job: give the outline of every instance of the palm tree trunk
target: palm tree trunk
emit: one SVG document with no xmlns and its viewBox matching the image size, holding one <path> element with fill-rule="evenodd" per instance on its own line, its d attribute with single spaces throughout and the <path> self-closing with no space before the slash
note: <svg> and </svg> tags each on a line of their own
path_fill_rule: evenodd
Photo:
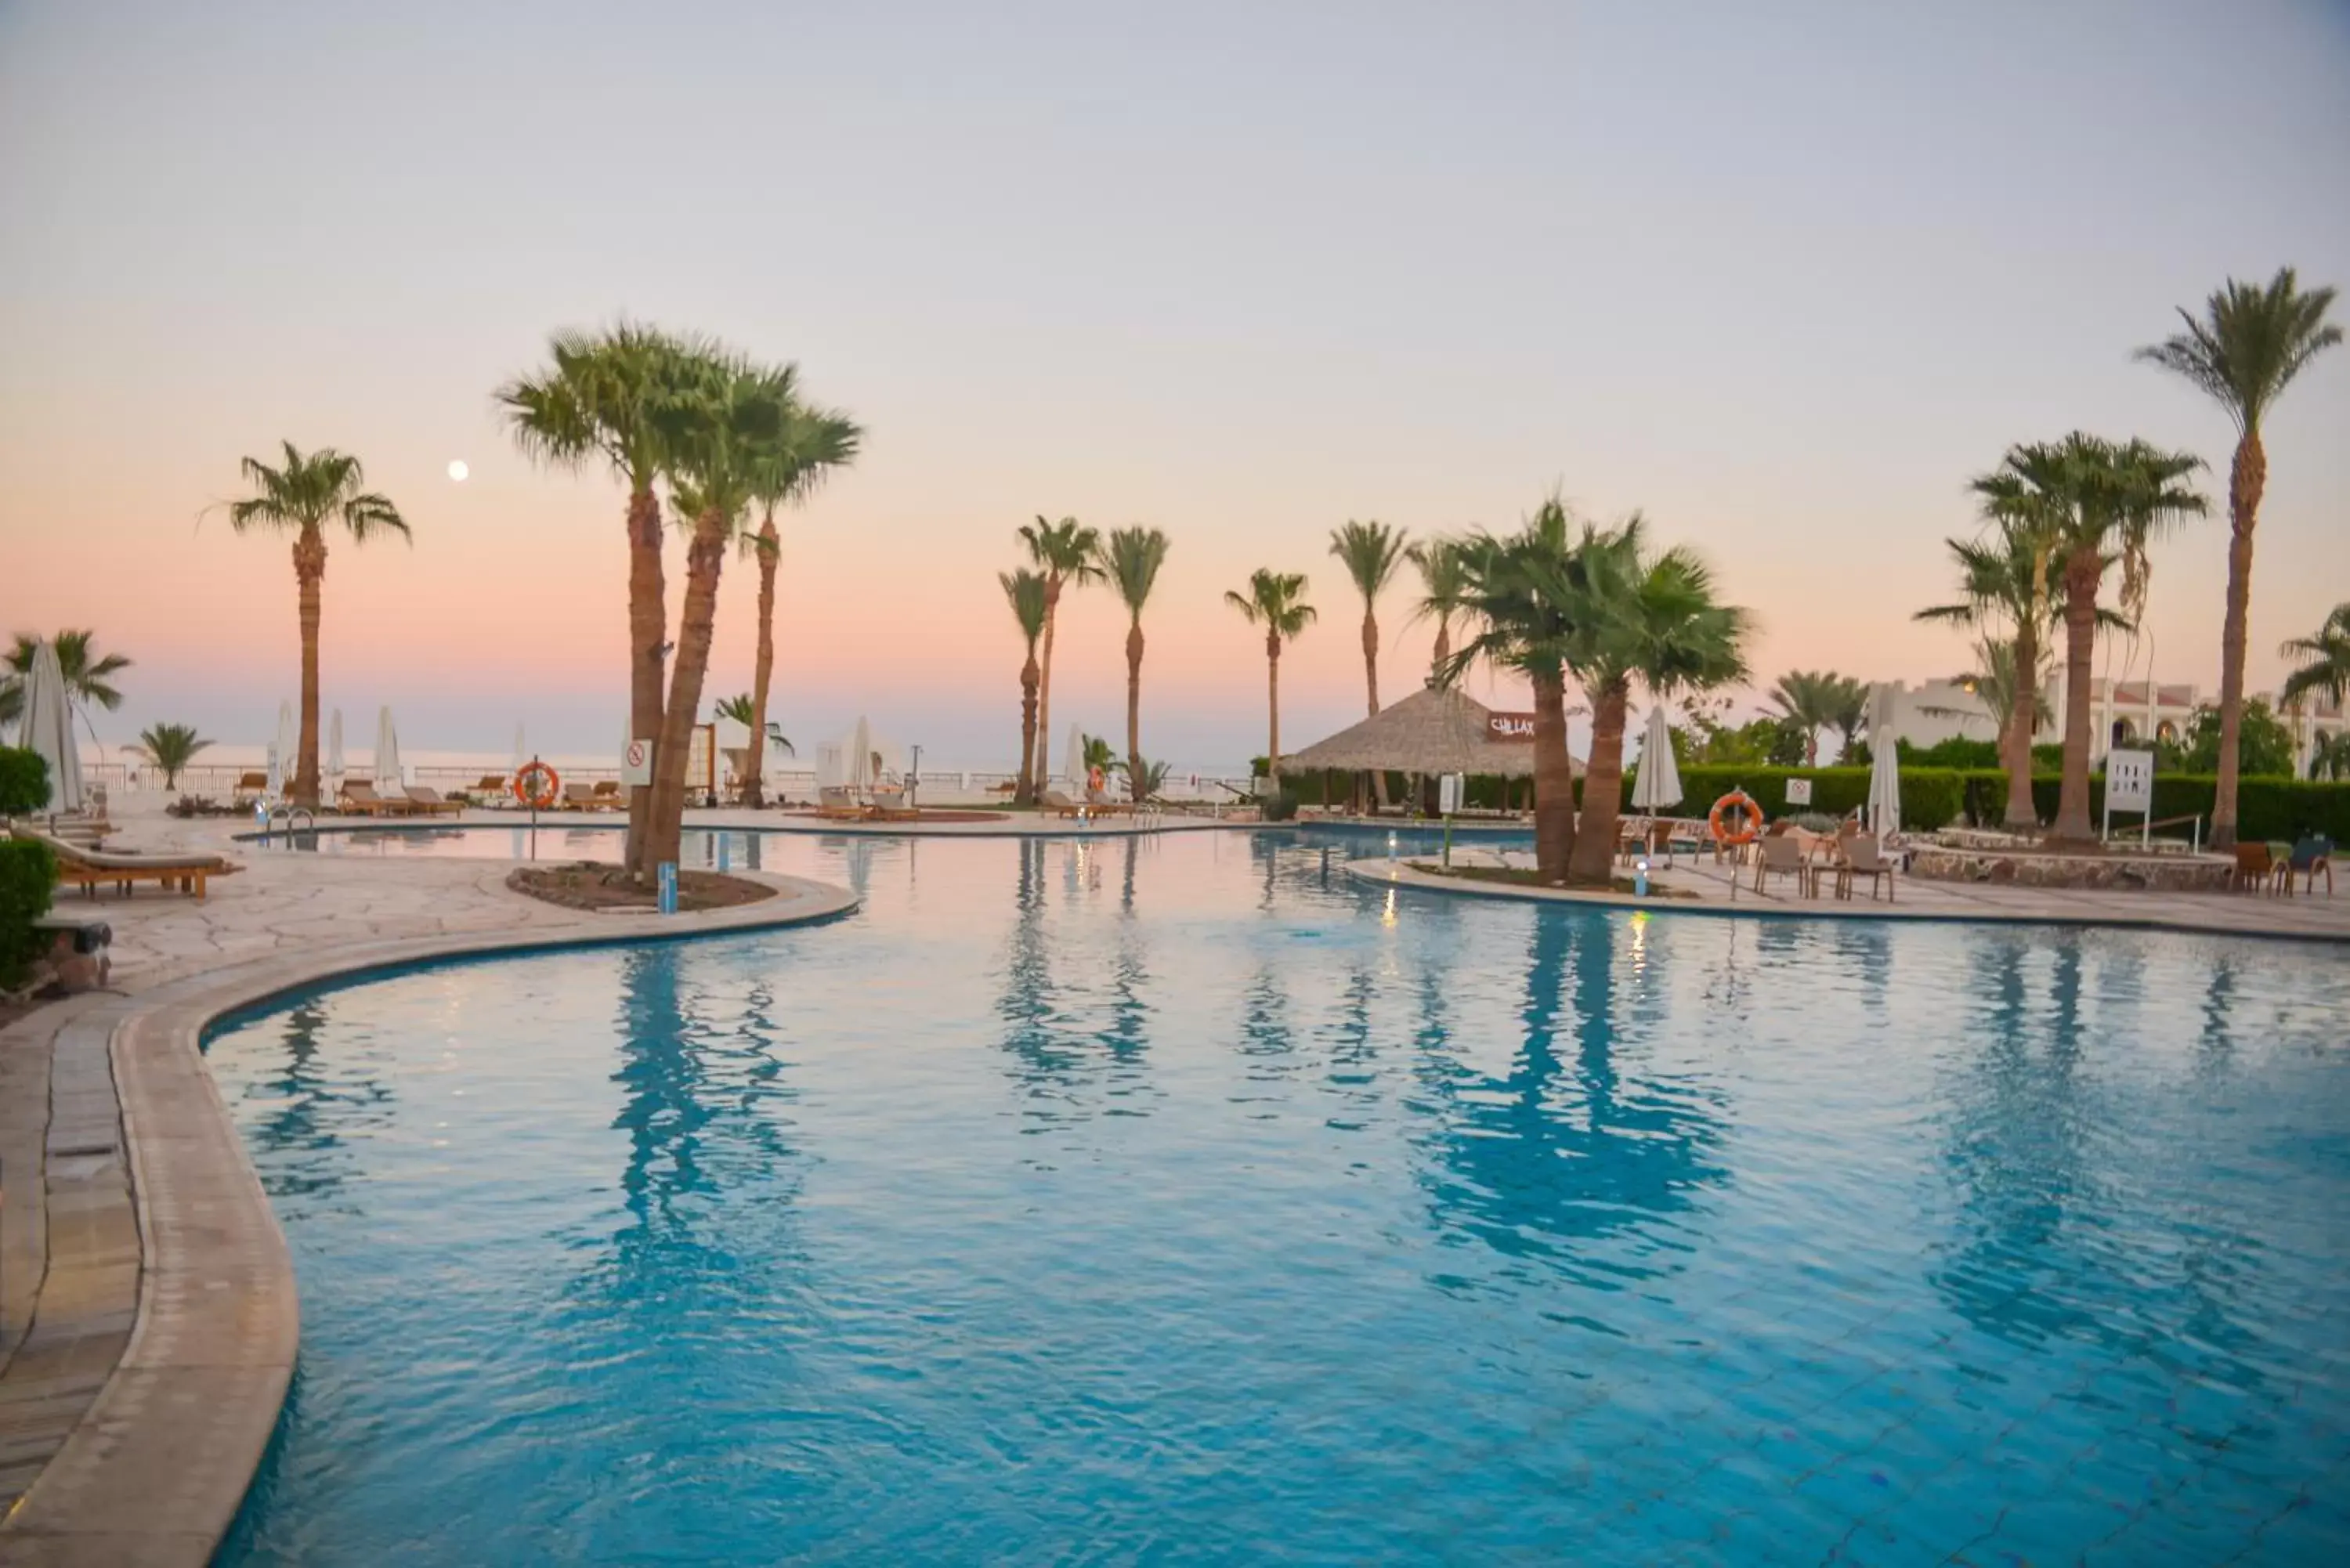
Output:
<svg viewBox="0 0 2350 1568">
<path fill-rule="evenodd" d="M 1022 700 L 1022 746 L 1014 803 L 1023 806 L 1034 806 L 1037 800 L 1037 782 L 1034 770 L 1035 743 L 1038 732 L 1038 710 L 1041 676 L 1035 649 L 1032 643 L 1021 674 Z"/>
<path fill-rule="evenodd" d="M 662 732 L 664 660 L 662 651 L 666 628 L 665 577 L 662 553 L 664 539 L 659 499 L 649 483 L 631 493 L 627 519 L 629 565 L 629 598 L 631 738 L 658 741 Z M 624 870 L 631 879 L 641 882 L 645 876 L 647 841 L 651 821 L 652 787 L 641 786 L 629 789 L 629 823 L 623 858 Z M 658 772 L 660 753 L 656 746 L 655 763 Z"/>
<path fill-rule="evenodd" d="M 2265 487 L 2265 452 L 2255 429 L 2247 429 L 2238 443 L 2231 469 L 2230 496 L 2231 533 L 2223 636 L 2220 701 L 2221 727 L 2213 815 L 2212 849 L 2231 852 L 2236 843 L 2241 718 L 2248 631 L 2249 595 L 2257 512 Z"/>
<path fill-rule="evenodd" d="M 289 794 L 292 804 L 314 809 L 319 805 L 319 681 L 318 651 L 322 606 L 322 585 L 328 553 L 324 540 L 315 527 L 304 527 L 293 545 L 293 560 L 297 577 L 301 656 L 299 734 L 296 763 Z"/>
<path fill-rule="evenodd" d="M 1380 709 L 1378 688 L 1377 658 L 1379 643 L 1377 621 L 1367 596 L 1361 636 L 1367 678 L 1367 716 L 1376 717 Z M 1373 770 L 1375 801 L 1378 809 L 1384 810 L 1389 805 L 1389 795 L 1384 770 Z"/>
<path fill-rule="evenodd" d="M 1274 794 L 1280 791 L 1280 745 L 1278 694 L 1278 667 L 1282 639 L 1277 632 L 1269 632 L 1267 637 L 1269 714 L 1268 777 Z"/>
<path fill-rule="evenodd" d="M 766 746 L 766 727 L 774 654 L 774 617 L 779 540 L 771 514 L 764 519 L 758 539 L 759 587 L 758 596 L 758 628 L 752 702 L 753 710 L 749 754 L 743 782 L 743 804 L 754 809 L 764 807 L 764 758 Z"/>
<path fill-rule="evenodd" d="M 1566 880 L 1576 836 L 1572 759 L 1568 748 L 1563 679 L 1536 677 L 1533 680 L 1534 713 L 1533 802 L 1538 879 L 1546 884 L 1558 886 Z"/>
<path fill-rule="evenodd" d="M 1058 605 L 1063 583 L 1057 572 L 1047 576 L 1045 592 L 1046 611 L 1043 640 L 1037 704 L 1037 724 L 1035 735 L 1034 777 L 1036 788 L 1041 791 L 1049 780 L 1050 711 L 1050 689 Z"/>
<path fill-rule="evenodd" d="M 1128 677 L 1127 731 L 1129 798 L 1139 805 L 1147 780 L 1144 776 L 1145 763 L 1139 746 L 1139 707 L 1140 676 L 1145 649 L 1145 640 L 1138 614 L 1131 621 L 1126 647 Z"/>
<path fill-rule="evenodd" d="M 1571 881 L 1610 886 L 1622 790 L 1622 753 L 1629 691 L 1626 684 L 1610 683 L 1593 692 L 1593 741 L 1583 785 L 1583 805 L 1571 862 Z"/>
<path fill-rule="evenodd" d="M 2095 841 L 2089 805 L 2089 754 L 2092 743 L 2090 707 L 2097 591 L 2105 565 L 2096 549 L 2076 552 L 2065 564 L 2066 714 L 2060 804 L 2050 838 L 2083 843 Z"/>
<path fill-rule="evenodd" d="M 1441 680 L 1444 669 L 1449 660 L 1451 652 L 1449 616 L 1440 615 L 1437 619 L 1437 630 L 1431 659 L 1430 685 L 1439 683 Z"/>
<path fill-rule="evenodd" d="M 2027 618 L 2018 628 L 2013 647 L 2014 671 L 2007 724 L 2003 736 L 2004 763 L 2008 772 L 2008 795 L 2003 826 L 2010 832 L 2036 833 L 2039 824 L 2032 787 L 2032 749 L 2037 729 L 2038 696 L 2039 627 Z"/>
<path fill-rule="evenodd" d="M 678 861 L 685 793 L 685 773 L 695 716 L 699 711 L 714 628 L 714 612 L 726 539 L 726 517 L 722 512 L 709 511 L 698 518 L 687 554 L 687 588 L 681 610 L 675 661 L 655 759 L 655 780 L 646 849 L 648 866 Z"/>
</svg>

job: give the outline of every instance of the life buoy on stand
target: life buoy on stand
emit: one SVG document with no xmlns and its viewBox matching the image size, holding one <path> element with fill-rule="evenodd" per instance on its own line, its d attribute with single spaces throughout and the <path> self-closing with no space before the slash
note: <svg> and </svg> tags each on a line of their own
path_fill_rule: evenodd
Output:
<svg viewBox="0 0 2350 1568">
<path fill-rule="evenodd" d="M 1734 848 L 1754 841 L 1759 836 L 1764 822 L 1764 815 L 1758 803 L 1742 790 L 1734 789 L 1714 802 L 1708 815 L 1709 829 L 1718 846 L 1723 849 Z M 1735 818 L 1735 826 L 1728 825 L 1731 818 Z"/>
<path fill-rule="evenodd" d="M 542 762 L 534 761 L 516 771 L 511 789 L 518 802 L 534 811 L 550 809 L 560 797 L 560 780 L 555 769 Z"/>
<path fill-rule="evenodd" d="M 1091 794 L 1099 794 L 1104 792 L 1107 783 L 1105 770 L 1097 765 L 1088 769 L 1087 778 L 1088 789 Z"/>
</svg>

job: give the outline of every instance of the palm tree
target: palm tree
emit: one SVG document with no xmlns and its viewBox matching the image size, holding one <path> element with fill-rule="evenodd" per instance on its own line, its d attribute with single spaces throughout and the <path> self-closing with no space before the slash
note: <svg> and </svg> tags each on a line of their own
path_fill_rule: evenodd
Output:
<svg viewBox="0 0 2350 1568">
<path fill-rule="evenodd" d="M 527 455 L 550 465 L 575 470 L 600 458 L 627 488 L 626 529 L 629 560 L 630 735 L 651 740 L 662 732 L 664 662 L 667 645 L 662 515 L 656 485 L 662 473 L 664 417 L 683 392 L 691 350 L 670 334 L 625 321 L 600 334 L 562 330 L 550 337 L 550 366 L 536 374 L 509 380 L 494 392 L 515 441 Z M 631 878 L 642 879 L 652 790 L 632 787 L 623 865 Z"/>
<path fill-rule="evenodd" d="M 2098 603 L 2107 573 L 2117 564 L 2123 569 L 2118 608 L 2127 623 L 2134 625 L 2143 612 L 2148 580 L 2147 545 L 2178 517 L 2204 514 L 2209 504 L 2183 482 L 2204 464 L 2191 454 L 2166 452 L 2137 440 L 2119 444 L 2074 431 L 2061 441 L 2012 448 L 2002 466 L 2012 472 L 2036 474 L 2045 501 L 2047 540 L 2063 590 L 2066 682 L 2064 768 L 2058 812 L 2051 837 L 2084 844 L 2095 841 L 2089 809 L 2090 685 L 2096 632 L 2110 620 Z"/>
<path fill-rule="evenodd" d="M 766 718 L 772 688 L 775 580 L 781 545 L 774 517 L 779 506 L 802 501 L 830 470 L 854 462 L 861 441 L 861 431 L 845 417 L 807 410 L 805 417 L 792 421 L 789 438 L 764 454 L 754 479 L 753 499 L 762 508 L 762 525 L 757 533 L 741 535 L 743 553 L 755 559 L 759 571 L 757 640 L 750 716 L 743 721 L 755 735 L 770 729 Z M 764 805 L 763 749 L 754 747 L 743 784 L 743 804 L 755 809 Z"/>
<path fill-rule="evenodd" d="M 1431 658 L 1431 680 L 1440 680 L 1451 656 L 1451 634 L 1453 619 L 1464 612 L 1469 582 L 1460 542 L 1440 538 L 1412 543 L 1405 551 L 1420 573 L 1424 593 L 1409 619 L 1434 618 L 1437 629 Z"/>
<path fill-rule="evenodd" d="M 1367 683 L 1367 713 L 1374 717 L 1379 711 L 1377 664 L 1380 640 L 1375 610 L 1376 599 L 1391 579 L 1408 547 L 1407 531 L 1373 521 L 1350 521 L 1331 532 L 1329 553 L 1342 563 L 1364 600 L 1364 616 L 1361 633 Z M 1378 804 L 1384 808 L 1388 801 L 1386 773 L 1375 769 L 1372 774 Z"/>
<path fill-rule="evenodd" d="M 2039 692 L 2040 676 L 2048 664 L 2043 639 L 2062 623 L 2059 607 L 2050 587 L 2054 536 L 2046 523 L 2058 513 L 2044 473 L 2006 467 L 1971 481 L 1991 531 L 1979 541 L 1945 540 L 1959 566 L 1962 597 L 1957 602 L 1920 608 L 1912 618 L 1940 621 L 1989 631 L 1981 670 L 1986 676 L 2002 662 L 2008 684 L 1979 687 L 2000 727 L 2000 749 L 2009 787 L 2003 825 L 2010 832 L 2036 833 L 2039 824 L 2031 787 L 2031 746 L 2043 715 Z"/>
<path fill-rule="evenodd" d="M 1114 770 L 1123 773 L 1128 782 L 1130 800 L 1139 805 L 1162 794 L 1171 768 L 1170 763 L 1137 757 L 1121 763 L 1113 764 Z"/>
<path fill-rule="evenodd" d="M 319 711 L 318 639 L 323 580 L 328 555 L 325 528 L 338 521 L 358 545 L 389 532 L 408 540 L 411 529 L 387 497 L 363 489 L 364 474 L 359 459 L 328 447 L 305 454 L 285 441 L 283 467 L 274 467 L 250 456 L 243 460 L 242 473 L 255 488 L 253 494 L 228 504 L 228 520 L 236 533 L 263 527 L 293 531 L 292 560 L 296 577 L 301 649 L 301 691 L 297 765 L 288 797 L 294 804 L 316 808 L 319 801 Z"/>
<path fill-rule="evenodd" d="M 999 581 L 1024 639 L 1027 653 L 1021 673 L 1022 702 L 1022 744 L 1014 805 L 1025 807 L 1035 804 L 1037 780 L 1034 769 L 1038 724 L 1038 701 L 1041 679 L 1037 647 L 1047 622 L 1046 578 L 1032 569 L 1024 567 L 999 574 Z"/>
<path fill-rule="evenodd" d="M 822 446 L 806 430 L 810 421 L 847 421 L 839 415 L 809 409 L 799 399 L 796 366 L 763 366 L 710 345 L 694 349 L 686 393 L 658 414 L 659 434 L 673 507 L 689 533 L 686 591 L 681 610 L 676 649 L 654 762 L 654 780 L 645 849 L 647 865 L 676 862 L 681 846 L 687 760 L 714 632 L 714 614 L 726 546 L 742 527 L 750 507 L 769 488 L 775 470 L 799 462 L 823 467 Z M 856 452 L 853 424 L 846 452 Z"/>
<path fill-rule="evenodd" d="M 1795 670 L 1783 676 L 1766 695 L 1804 732 L 1806 766 L 1817 765 L 1817 731 L 1838 724 L 1846 679 L 1830 671 L 1809 672 Z"/>
<path fill-rule="evenodd" d="M 795 755 L 795 744 L 784 734 L 779 722 L 764 719 L 753 693 L 739 693 L 717 701 L 712 709 L 715 716 L 745 726 L 753 737 L 747 766 L 755 771 L 759 757 L 768 745 L 779 748 L 787 755 Z M 749 781 L 745 779 L 745 792 L 747 796 Z"/>
<path fill-rule="evenodd" d="M 1139 706 L 1140 675 L 1145 649 L 1140 615 L 1167 555 L 1170 542 L 1160 530 L 1131 527 L 1114 531 L 1102 547 L 1098 565 L 1129 610 L 1130 624 L 1126 641 L 1128 673 L 1127 743 L 1129 777 L 1142 778 L 1142 755 L 1139 745 Z"/>
<path fill-rule="evenodd" d="M 1570 861 L 1570 880 L 1609 887 L 1622 786 L 1622 755 L 1629 698 L 1635 679 L 1660 703 L 1684 691 L 1703 691 L 1744 678 L 1748 611 L 1718 603 L 1710 571 L 1691 551 L 1680 546 L 1652 554 L 1648 547 L 1645 520 L 1637 513 L 1615 530 L 1586 530 L 1576 552 L 1581 568 L 1575 578 L 1584 603 L 1580 635 L 1571 640 L 1568 662 L 1591 695 L 1593 735 L 1584 789 L 1584 808 Z"/>
<path fill-rule="evenodd" d="M 179 776 L 196 754 L 213 742 L 200 736 L 193 726 L 160 722 L 142 732 L 137 743 L 129 749 L 132 754 L 164 772 L 166 790 L 176 788 Z"/>
<path fill-rule="evenodd" d="M 2336 781 L 2350 781 L 2350 731 L 2345 731 L 2319 740 L 2312 746 L 2309 773 L 2310 779 L 2327 779 Z"/>
<path fill-rule="evenodd" d="M 1058 607 L 1064 586 L 1098 581 L 1101 576 L 1099 532 L 1067 516 L 1054 524 L 1040 514 L 1033 525 L 1023 525 L 1018 531 L 1033 565 L 1042 570 L 1046 588 L 1046 613 L 1043 640 L 1034 778 L 1040 782 L 1049 777 L 1050 693 Z"/>
<path fill-rule="evenodd" d="M 2282 267 L 2265 287 L 2230 280 L 2207 299 L 2202 317 L 2179 310 L 2186 330 L 2158 344 L 2139 348 L 2136 355 L 2188 379 L 2227 410 L 2240 431 L 2230 477 L 2230 549 L 2223 633 L 2220 701 L 2221 733 L 2211 843 L 2216 850 L 2230 851 L 2235 844 L 2239 763 L 2253 535 L 2267 472 L 2261 421 L 2299 372 L 2320 352 L 2343 341 L 2342 328 L 2324 320 L 2336 294 L 2331 286 L 2301 291 L 2293 267 Z"/>
<path fill-rule="evenodd" d="M 1458 543 L 1465 582 L 1461 607 L 1484 628 L 1449 657 L 1439 671 L 1440 680 L 1448 684 L 1477 660 L 1514 671 L 1529 680 L 1534 706 L 1534 798 L 1537 876 L 1546 885 L 1565 882 L 1576 837 L 1573 763 L 1568 748 L 1565 679 L 1587 602 L 1581 587 L 1571 517 L 1555 493 L 1513 535 L 1502 538 L 1481 533 Z"/>
<path fill-rule="evenodd" d="M 123 697 L 110 679 L 133 663 L 130 658 L 118 654 L 97 655 L 93 629 L 62 629 L 52 639 L 68 696 L 82 708 L 86 725 L 89 722 L 88 710 L 92 704 L 112 711 L 120 706 Z M 38 639 L 37 635 L 19 632 L 5 661 L 5 676 L 0 676 L 0 725 L 16 723 L 22 716 L 26 688 Z"/>
<path fill-rule="evenodd" d="M 2279 692 L 2280 706 L 2291 704 L 2314 693 L 2324 693 L 2338 704 L 2350 700 L 2350 601 L 2336 606 L 2314 636 L 2288 639 L 2279 647 L 2280 658 L 2304 660 L 2288 675 Z"/>
<path fill-rule="evenodd" d="M 1840 740 L 1839 762 L 1849 763 L 1861 732 L 1866 726 L 1870 688 L 1856 678 L 1840 676 L 1831 708 L 1830 724 L 1837 731 Z"/>
<path fill-rule="evenodd" d="M 1251 625 L 1264 628 L 1268 671 L 1269 727 L 1268 776 L 1276 794 L 1280 788 L 1279 663 L 1283 643 L 1295 639 L 1316 619 L 1317 611 L 1302 598 L 1308 583 L 1304 574 L 1283 574 L 1261 567 L 1253 573 L 1246 594 L 1227 590 L 1224 601 L 1239 611 Z"/>
</svg>

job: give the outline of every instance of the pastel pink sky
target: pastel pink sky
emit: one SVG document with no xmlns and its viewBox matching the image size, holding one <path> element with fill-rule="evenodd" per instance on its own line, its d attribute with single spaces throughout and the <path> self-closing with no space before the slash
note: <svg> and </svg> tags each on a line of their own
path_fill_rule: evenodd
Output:
<svg viewBox="0 0 2350 1568">
<path fill-rule="evenodd" d="M 1460 14 L 1200 7 L 1143 18 L 1074 5 L 975 17 L 953 7 L 795 17 L 762 6 L 0 6 L 0 631 L 87 625 L 139 661 L 108 741 L 164 718 L 253 742 L 296 686 L 294 589 L 286 543 L 198 520 L 279 437 L 353 451 L 413 524 L 414 545 L 330 546 L 325 696 L 359 736 L 390 701 L 413 747 L 503 749 L 520 718 L 551 748 L 608 748 L 621 728 L 624 563 L 616 484 L 535 472 L 501 434 L 490 389 L 540 360 L 547 330 L 629 314 L 800 362 L 810 390 L 868 427 L 867 455 L 786 522 L 777 716 L 804 744 L 865 713 L 950 762 L 992 766 L 1014 751 L 1019 645 L 993 578 L 1034 514 L 1164 527 L 1175 545 L 1147 619 L 1146 750 L 1192 767 L 1235 763 L 1263 746 L 1262 643 L 1220 600 L 1259 565 L 1308 572 L 1323 618 L 1284 661 L 1284 740 L 1305 742 L 1360 713 L 1359 603 L 1325 547 L 1333 525 L 1373 516 L 1422 532 L 1512 524 L 1553 486 L 1601 519 L 1642 507 L 1665 538 L 1695 544 L 1761 622 L 1753 664 L 1912 680 L 1962 668 L 1964 640 L 1908 618 L 1950 587 L 1942 536 L 1974 531 L 1963 483 L 2012 443 L 2082 427 L 2201 452 L 2220 512 L 2232 428 L 2189 389 L 2127 358 L 2228 275 L 2350 284 L 2350 26 L 2339 5 L 2115 4 L 1856 15 L 1851 7 L 1512 8 Z M 2318 362 L 2275 412 L 2252 604 L 2252 682 L 2273 685 L 2276 645 L 2350 596 L 2350 350 Z M 2146 637 L 2113 649 L 2112 670 L 2216 685 L 2226 526 L 2215 519 L 2159 545 Z M 1066 604 L 1054 726 L 1123 726 L 1122 609 L 1106 592 Z M 711 692 L 749 686 L 753 573 L 729 563 Z M 1424 672 L 1428 640 L 1400 586 L 1381 606 L 1389 700 Z"/>
</svg>

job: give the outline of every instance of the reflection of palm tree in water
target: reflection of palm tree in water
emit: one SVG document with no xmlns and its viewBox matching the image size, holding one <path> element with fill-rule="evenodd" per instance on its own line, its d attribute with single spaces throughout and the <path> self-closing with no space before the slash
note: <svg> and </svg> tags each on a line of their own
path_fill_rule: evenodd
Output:
<svg viewBox="0 0 2350 1568">
<path fill-rule="evenodd" d="M 2224 1230 L 2224 1216 L 2199 1211 L 2179 1217 L 2172 1248 L 2149 1248 L 2114 1231 L 2115 1210 L 2145 1200 L 2099 1177 L 2091 1139 L 2127 1120 L 2121 1106 L 2090 1103 L 2094 1080 L 2082 1071 L 2084 951 L 2078 937 L 2064 937 L 2055 947 L 2046 1023 L 2035 1025 L 2024 963 L 2045 942 L 2002 939 L 1983 944 L 1975 992 L 1989 999 L 1985 1048 L 1951 1084 L 1947 1166 L 1960 1192 L 1960 1233 L 1931 1281 L 1952 1308 L 1981 1331 L 2026 1347 L 2068 1338 L 2130 1356 L 2191 1357 L 2196 1343 L 2217 1350 L 2196 1369 L 2203 1376 L 2245 1388 L 2262 1383 L 2256 1369 L 2228 1351 L 2254 1348 L 2253 1337 L 2230 1316 L 2228 1299 L 2256 1266 L 2252 1246 Z M 2159 1282 L 2153 1272 L 2170 1267 L 2178 1277 Z"/>
<path fill-rule="evenodd" d="M 1607 919 L 1541 910 L 1534 922 L 1523 1045 L 1499 1080 L 1456 1067 L 1438 1086 L 1450 1109 L 1437 1148 L 1441 1161 L 1428 1176 L 1440 1223 L 1456 1226 L 1506 1255 L 1552 1258 L 1569 1272 L 1637 1280 L 1663 1271 L 1644 1260 L 1645 1248 L 1596 1256 L 1577 1244 L 1629 1233 L 1638 1236 L 1690 1207 L 1697 1189 L 1725 1179 L 1713 1153 L 1721 1137 L 1715 1108 L 1691 1096 L 1620 1077 L 1616 1064 L 1612 1017 L 1615 928 Z M 1571 967 L 1575 982 L 1573 1057 L 1558 1054 L 1563 983 Z"/>
<path fill-rule="evenodd" d="M 1071 1014 L 1087 998 L 1073 994 L 1055 979 L 1045 931 L 1048 844 L 1033 838 L 1020 843 L 1014 921 L 1003 967 L 1005 985 L 996 1005 L 1012 1077 L 1028 1100 L 1023 1131 L 1040 1132 L 1056 1125 L 1087 1119 L 1092 1112 L 1077 1104 L 1082 1091 L 1099 1085 L 1115 1099 L 1130 1097 L 1148 1046 L 1149 1007 L 1142 995 L 1149 979 L 1141 933 L 1131 913 L 1134 867 L 1129 843 L 1120 917 L 1116 923 L 1117 950 L 1107 966 L 1108 1023 L 1097 1033 Z M 1082 892 L 1087 874 L 1073 856 L 1063 868 L 1068 895 Z M 1119 1106 L 1121 1114 L 1139 1114 L 1136 1106 Z"/>
<path fill-rule="evenodd" d="M 733 1252 L 714 1232 L 737 1228 L 743 1214 L 784 1215 L 797 1189 L 796 1155 L 775 1112 L 791 1096 L 772 1048 L 779 1033 L 771 1013 L 773 998 L 764 980 L 750 990 L 741 1024 L 723 1033 L 697 1016 L 696 999 L 684 993 L 679 972 L 685 957 L 676 946 L 664 944 L 629 950 L 623 956 L 620 1064 L 612 1077 L 625 1094 L 613 1125 L 628 1136 L 629 1148 L 620 1184 L 628 1217 L 613 1238 L 621 1277 L 651 1281 L 732 1275 Z M 746 1189 L 756 1189 L 758 1203 L 738 1203 Z"/>
<path fill-rule="evenodd" d="M 357 1064 L 344 1063 L 339 1075 L 331 1063 L 320 1060 L 320 1033 L 329 1021 L 324 998 L 312 997 L 296 1003 L 285 1015 L 282 1039 L 286 1054 L 282 1072 L 255 1079 L 251 1095 L 276 1099 L 277 1107 L 253 1126 L 251 1135 L 266 1158 L 258 1162 L 265 1189 L 274 1197 L 326 1195 L 338 1189 L 355 1163 L 343 1148 L 346 1138 L 362 1129 L 388 1125 L 394 1117 L 391 1090 L 372 1076 L 356 1074 Z"/>
</svg>

